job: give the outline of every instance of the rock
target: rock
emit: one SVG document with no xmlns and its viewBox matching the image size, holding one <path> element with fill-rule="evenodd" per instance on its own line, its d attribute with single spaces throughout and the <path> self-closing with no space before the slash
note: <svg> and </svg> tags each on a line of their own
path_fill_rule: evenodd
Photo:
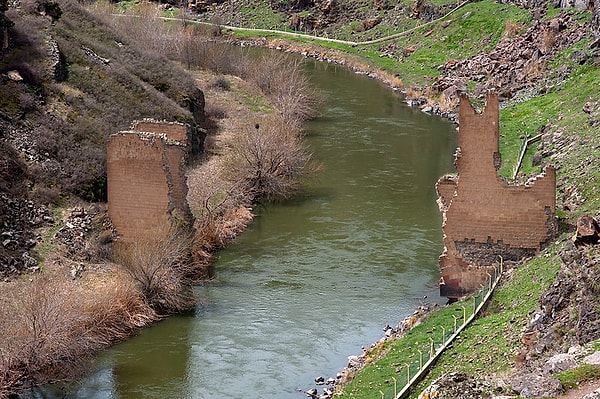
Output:
<svg viewBox="0 0 600 399">
<path fill-rule="evenodd" d="M 445 20 L 440 23 L 440 26 L 443 28 L 447 28 L 452 22 L 452 20 Z"/>
<path fill-rule="evenodd" d="M 354 368 L 358 368 L 362 366 L 363 362 L 359 357 L 355 355 L 350 355 L 352 356 L 348 356 L 349 367 Z"/>
<path fill-rule="evenodd" d="M 474 376 L 464 373 L 453 372 L 444 375 L 435 380 L 419 395 L 419 399 L 462 399 L 481 398 L 486 391 L 488 387 L 480 381 L 477 380 Z"/>
<path fill-rule="evenodd" d="M 588 215 L 585 215 L 578 218 L 576 232 L 572 239 L 576 246 L 587 245 L 594 245 L 598 243 L 600 236 L 600 227 L 597 221 L 592 217 Z"/>
<path fill-rule="evenodd" d="M 17 70 L 11 70 L 6 73 L 6 74 L 10 80 L 18 82 L 23 81 L 23 78 Z"/>
<path fill-rule="evenodd" d="M 581 399 L 600 399 L 600 388 L 582 397 Z"/>
<path fill-rule="evenodd" d="M 306 396 L 307 396 L 311 398 L 316 398 L 318 397 L 318 393 L 317 389 L 313 388 L 305 392 Z"/>
<path fill-rule="evenodd" d="M 542 369 L 546 376 L 551 374 L 569 370 L 576 367 L 578 364 L 576 360 L 574 355 L 569 354 L 565 353 L 561 353 L 553 356 L 547 360 Z"/>
<path fill-rule="evenodd" d="M 323 385 L 325 381 L 325 378 L 322 376 L 320 376 L 315 378 L 315 383 L 318 385 Z"/>
<path fill-rule="evenodd" d="M 598 351 L 594 353 L 585 357 L 582 362 L 586 364 L 597 365 L 599 365 L 600 367 L 600 351 Z"/>
<path fill-rule="evenodd" d="M 562 394 L 563 390 L 561 382 L 558 379 L 534 374 L 522 374 L 512 379 L 511 386 L 514 391 L 518 392 L 521 397 L 526 398 L 555 397 Z"/>
</svg>

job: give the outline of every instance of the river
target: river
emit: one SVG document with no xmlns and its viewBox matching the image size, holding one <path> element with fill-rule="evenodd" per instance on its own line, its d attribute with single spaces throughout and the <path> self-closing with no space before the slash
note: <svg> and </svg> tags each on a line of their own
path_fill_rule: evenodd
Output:
<svg viewBox="0 0 600 399">
<path fill-rule="evenodd" d="M 100 356 L 89 373 L 79 381 L 67 385 L 43 387 L 32 393 L 31 398 L 86 398 L 105 399 L 164 398 L 229 399 L 234 398 L 263 399 L 304 398 L 303 391 L 313 387 L 316 376 L 335 376 L 347 363 L 347 356 L 361 354 L 361 348 L 381 338 L 385 324 L 395 325 L 418 306 L 424 295 L 430 300 L 442 302 L 436 286 L 439 276 L 438 257 L 442 250 L 441 216 L 437 208 L 434 185 L 438 177 L 452 170 L 452 155 L 457 144 L 453 124 L 406 106 L 399 95 L 375 81 L 337 66 L 307 60 L 307 68 L 313 81 L 328 99 L 322 116 L 308 125 L 307 140 L 314 155 L 324 166 L 305 194 L 291 202 L 257 208 L 258 216 L 247 231 L 221 253 L 214 267 L 214 280 L 198 288 L 201 303 L 194 312 L 170 318 L 141 332 L 139 336 L 115 347 Z"/>
</svg>

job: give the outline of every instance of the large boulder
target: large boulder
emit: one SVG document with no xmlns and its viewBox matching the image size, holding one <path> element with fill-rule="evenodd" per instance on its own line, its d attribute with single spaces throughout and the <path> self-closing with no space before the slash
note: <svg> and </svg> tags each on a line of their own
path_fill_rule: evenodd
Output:
<svg viewBox="0 0 600 399">
<path fill-rule="evenodd" d="M 596 219 L 588 215 L 585 215 L 578 218 L 577 222 L 576 233 L 572 239 L 576 246 L 585 245 L 594 245 L 598 243 L 600 238 L 600 227 Z"/>
</svg>

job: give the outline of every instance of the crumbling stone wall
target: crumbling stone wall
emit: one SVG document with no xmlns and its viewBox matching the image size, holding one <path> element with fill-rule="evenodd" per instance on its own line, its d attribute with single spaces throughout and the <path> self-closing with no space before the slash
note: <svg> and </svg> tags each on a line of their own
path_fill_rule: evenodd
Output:
<svg viewBox="0 0 600 399">
<path fill-rule="evenodd" d="M 125 240 L 135 237 L 137 233 L 146 232 L 176 222 L 191 226 L 194 220 L 187 202 L 186 166 L 189 149 L 189 132 L 187 126 L 180 123 L 163 122 L 146 119 L 134 122 L 131 130 L 119 132 L 110 137 L 107 150 L 108 201 L 109 215 L 119 235 Z"/>
<path fill-rule="evenodd" d="M 554 168 L 546 167 L 542 174 L 522 185 L 511 185 L 496 173 L 500 165 L 499 140 L 499 121 L 498 96 L 490 92 L 484 112 L 478 115 L 465 95 L 461 96 L 459 112 L 460 131 L 455 163 L 458 172 L 456 176 L 444 176 L 437 182 L 438 203 L 443 214 L 444 251 L 440 258 L 441 275 L 440 290 L 443 296 L 455 298 L 476 290 L 488 279 L 487 273 L 500 256 L 505 260 L 517 260 L 534 254 L 557 233 L 555 217 L 555 197 L 556 177 Z"/>
</svg>

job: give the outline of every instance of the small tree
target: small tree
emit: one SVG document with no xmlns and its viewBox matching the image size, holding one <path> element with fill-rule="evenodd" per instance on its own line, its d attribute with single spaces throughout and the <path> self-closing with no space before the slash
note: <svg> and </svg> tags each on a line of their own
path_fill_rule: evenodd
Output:
<svg viewBox="0 0 600 399">
<path fill-rule="evenodd" d="M 121 264 L 137 285 L 143 296 L 146 303 L 159 314 L 166 314 L 188 310 L 195 305 L 195 297 L 192 289 L 196 271 L 191 258 L 191 251 L 193 240 L 193 233 L 190 229 L 176 226 L 172 227 L 162 226 L 132 238 L 125 242 L 117 242 L 115 250 L 116 261 Z"/>
<path fill-rule="evenodd" d="M 300 188 L 301 179 L 306 175 L 310 159 L 310 154 L 303 145 L 301 138 L 301 131 L 287 124 L 280 118 L 274 117 L 241 129 L 230 142 L 231 150 L 225 163 L 230 180 L 240 179 L 248 190 L 256 198 L 264 198 L 268 200 L 283 198 L 288 198 Z"/>
</svg>

